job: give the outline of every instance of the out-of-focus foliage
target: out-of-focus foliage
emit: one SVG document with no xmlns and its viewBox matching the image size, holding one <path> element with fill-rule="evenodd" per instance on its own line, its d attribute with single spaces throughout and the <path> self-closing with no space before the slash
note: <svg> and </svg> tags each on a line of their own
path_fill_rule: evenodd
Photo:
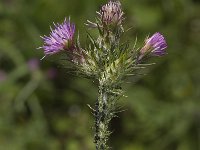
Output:
<svg viewBox="0 0 200 150">
<path fill-rule="evenodd" d="M 93 105 L 96 99 L 97 91 L 95 83 L 84 79 L 72 76 L 52 59 L 48 58 L 42 61 L 38 60 L 44 55 L 41 50 L 35 49 L 43 44 L 39 36 L 49 33 L 49 26 L 53 22 L 61 22 L 66 17 L 70 16 L 71 20 L 75 22 L 80 34 L 83 47 L 84 43 L 86 30 L 83 24 L 87 19 L 92 20 L 95 16 L 95 12 L 105 1 L 89 0 L 2 0 L 0 2 L 0 150 L 90 150 L 94 149 L 92 128 L 93 122 L 93 117 L 87 104 Z M 200 2 L 196 0 L 124 0 L 122 2 L 126 16 L 125 25 L 127 28 L 132 27 L 127 36 L 132 37 L 131 45 L 135 40 L 137 34 L 138 41 L 137 47 L 142 46 L 143 40 L 147 34 L 151 34 L 158 31 L 165 35 L 168 43 L 168 55 L 162 58 L 154 59 L 157 63 L 146 71 L 147 75 L 136 79 L 130 78 L 128 83 L 123 87 L 128 91 L 125 93 L 129 98 L 124 98 L 121 102 L 125 111 L 119 113 L 119 117 L 114 119 L 112 123 L 113 134 L 111 139 L 113 150 L 200 150 L 200 144 L 200 44 Z"/>
</svg>

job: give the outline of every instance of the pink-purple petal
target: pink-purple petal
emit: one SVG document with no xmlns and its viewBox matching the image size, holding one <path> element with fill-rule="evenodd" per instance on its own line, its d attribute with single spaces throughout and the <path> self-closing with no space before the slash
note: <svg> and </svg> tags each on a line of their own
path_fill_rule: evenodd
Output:
<svg viewBox="0 0 200 150">
<path fill-rule="evenodd" d="M 167 48 L 167 44 L 163 35 L 158 32 L 154 34 L 148 39 L 147 40 L 146 45 L 148 45 L 153 48 L 151 52 L 153 54 L 151 55 L 161 56 L 166 54 L 166 53 L 165 49 Z"/>
<path fill-rule="evenodd" d="M 45 55 L 51 55 L 59 52 L 65 49 L 66 49 L 66 43 L 72 43 L 75 31 L 75 25 L 72 23 L 70 23 L 70 20 L 66 20 L 65 18 L 65 20 L 62 24 L 54 23 L 53 22 L 54 28 L 53 30 L 51 26 L 50 29 L 51 31 L 49 36 L 44 35 L 46 36 L 41 37 L 44 41 L 44 45 L 42 47 L 44 50 Z"/>
</svg>

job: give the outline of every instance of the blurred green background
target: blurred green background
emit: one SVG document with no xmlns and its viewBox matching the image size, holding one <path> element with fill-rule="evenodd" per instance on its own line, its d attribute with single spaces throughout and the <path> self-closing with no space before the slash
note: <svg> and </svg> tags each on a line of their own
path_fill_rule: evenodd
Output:
<svg viewBox="0 0 200 150">
<path fill-rule="evenodd" d="M 49 26 L 54 22 L 62 22 L 64 18 L 70 16 L 72 21 L 76 23 L 77 28 L 80 32 L 82 45 L 84 45 L 86 30 L 83 24 L 87 19 L 94 20 L 95 13 L 106 0 L 4 0 L 0 0 L 0 150 L 94 150 L 93 137 L 93 117 L 87 104 L 94 105 L 97 91 L 96 85 L 92 81 L 72 76 L 60 65 L 50 58 L 47 58 L 42 61 L 38 60 L 43 56 L 42 50 L 35 49 L 43 44 L 40 35 L 49 34 Z M 128 79 L 131 82 L 124 85 L 128 98 L 124 98 L 120 101 L 124 111 L 118 114 L 120 116 L 112 121 L 111 130 L 113 133 L 110 141 L 113 150 L 200 150 L 200 0 L 122 0 L 123 8 L 126 14 L 125 28 L 134 27 L 126 34 L 132 44 L 136 37 L 138 38 L 137 47 L 142 46 L 145 37 L 158 31 L 165 35 L 168 45 L 168 55 L 162 58 L 153 58 L 152 62 L 157 63 L 144 71 L 148 74 L 142 77 Z"/>
</svg>

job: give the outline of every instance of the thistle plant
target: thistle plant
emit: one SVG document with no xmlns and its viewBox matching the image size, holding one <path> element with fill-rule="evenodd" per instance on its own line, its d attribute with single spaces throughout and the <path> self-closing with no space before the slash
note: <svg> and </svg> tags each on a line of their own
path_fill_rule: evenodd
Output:
<svg viewBox="0 0 200 150">
<path fill-rule="evenodd" d="M 67 58 L 66 60 L 71 63 L 71 68 L 73 69 L 75 74 L 88 78 L 98 83 L 98 96 L 94 108 L 90 107 L 93 112 L 95 120 L 94 123 L 94 142 L 96 146 L 96 150 L 106 150 L 110 148 L 107 144 L 110 135 L 109 124 L 113 117 L 117 116 L 118 108 L 118 101 L 123 95 L 122 84 L 126 81 L 128 76 L 136 75 L 138 71 L 150 65 L 144 63 L 150 58 L 156 56 L 162 56 L 166 54 L 167 45 L 163 35 L 157 32 L 150 37 L 147 37 L 144 44 L 141 48 L 130 47 L 128 42 L 122 42 L 123 35 L 126 33 L 123 27 L 124 19 L 124 13 L 121 7 L 121 3 L 118 1 L 110 1 L 101 7 L 100 11 L 98 11 L 94 22 L 88 20 L 85 24 L 87 27 L 98 31 L 99 35 L 95 38 L 88 32 L 86 47 L 82 47 L 79 40 L 79 35 L 75 38 L 75 25 L 69 21 L 71 20 L 66 18 L 62 24 L 54 24 L 54 29 L 51 28 L 51 32 L 49 36 L 43 36 L 44 44 L 41 48 L 44 49 L 44 57 L 58 53 L 66 53 Z"/>
</svg>

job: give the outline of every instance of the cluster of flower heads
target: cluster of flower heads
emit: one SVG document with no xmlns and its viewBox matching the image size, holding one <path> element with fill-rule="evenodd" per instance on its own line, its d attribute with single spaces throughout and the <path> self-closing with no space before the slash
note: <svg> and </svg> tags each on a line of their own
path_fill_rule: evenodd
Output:
<svg viewBox="0 0 200 150">
<path fill-rule="evenodd" d="M 43 36 L 44 44 L 41 48 L 44 49 L 44 57 L 55 54 L 61 52 L 67 53 L 70 59 L 69 60 L 72 64 L 73 69 L 85 77 L 94 79 L 98 80 L 100 93 L 97 104 L 97 108 L 95 105 L 95 135 L 94 142 L 96 145 L 96 149 L 107 149 L 106 142 L 110 133 L 107 128 L 110 121 L 115 115 L 115 109 L 114 107 L 118 96 L 122 96 L 123 91 L 121 90 L 121 86 L 123 79 L 129 75 L 133 75 L 137 69 L 141 69 L 142 63 L 149 56 L 161 56 L 167 53 L 166 52 L 167 45 L 164 36 L 158 32 L 149 37 L 145 41 L 144 46 L 140 49 L 130 48 L 127 43 L 121 43 L 121 36 L 124 31 L 123 26 L 124 13 L 121 8 L 121 3 L 118 1 L 109 1 L 108 3 L 102 6 L 99 12 L 97 12 L 96 22 L 87 21 L 87 26 L 97 29 L 99 32 L 98 38 L 93 38 L 88 32 L 88 41 L 85 48 L 82 48 L 79 42 L 79 37 L 74 43 L 75 33 L 75 25 L 68 20 L 65 19 L 63 23 L 59 24 L 54 24 L 54 29 L 51 28 L 51 32 L 49 36 Z M 141 64 L 140 66 L 137 64 Z"/>
<path fill-rule="evenodd" d="M 51 29 L 51 32 L 49 36 L 43 36 L 42 38 L 44 41 L 44 45 L 39 48 L 43 48 L 45 56 L 52 55 L 61 51 L 71 51 L 75 50 L 76 52 L 76 47 L 74 42 L 75 26 L 74 24 L 70 22 L 70 19 L 68 20 L 65 19 L 63 23 L 59 24 L 54 24 L 55 29 Z M 118 1 L 109 1 L 108 3 L 102 6 L 99 12 L 97 12 L 98 16 L 100 16 L 100 19 L 104 29 L 105 26 L 114 26 L 112 25 L 121 26 L 123 19 L 124 12 L 122 11 L 121 7 L 121 3 Z M 162 34 L 161 34 L 157 32 L 150 37 L 145 40 L 145 45 L 140 49 L 139 54 L 139 61 L 147 55 L 152 56 L 161 56 L 165 54 L 166 54 L 165 48 L 166 50 L 167 46 L 165 39 Z M 93 27 L 98 27 L 98 23 L 95 23 L 88 21 L 88 26 Z"/>
</svg>

